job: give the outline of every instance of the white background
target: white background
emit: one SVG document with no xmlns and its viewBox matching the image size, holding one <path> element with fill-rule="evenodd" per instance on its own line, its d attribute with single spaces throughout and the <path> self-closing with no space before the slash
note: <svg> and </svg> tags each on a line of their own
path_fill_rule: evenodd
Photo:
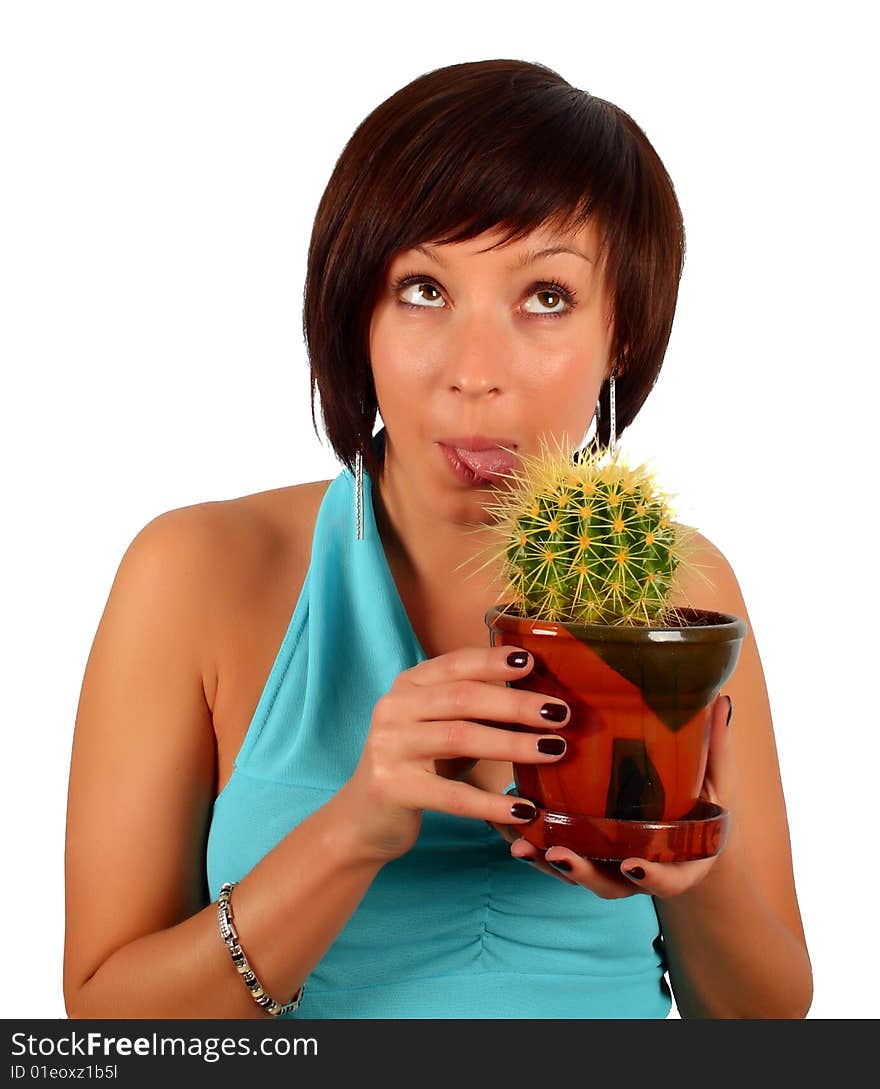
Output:
<svg viewBox="0 0 880 1089">
<path fill-rule="evenodd" d="M 0 908 L 8 985 L 0 989 L 0 1016 L 65 1017 L 61 990 L 64 826 L 69 755 L 80 684 L 95 630 L 121 555 L 145 522 L 175 507 L 336 475 L 341 468 L 312 430 L 300 301 L 313 214 L 337 157 L 358 123 L 385 98 L 423 72 L 458 61 L 510 57 L 543 62 L 574 84 L 631 112 L 656 148 L 676 184 L 686 223 L 687 255 L 675 325 L 661 378 L 622 445 L 636 457 L 653 458 L 681 511 L 726 553 L 739 577 L 764 663 L 787 799 L 798 890 L 816 978 L 812 1018 L 877 1017 L 877 861 L 876 560 L 877 228 L 876 105 L 867 3 L 480 3 L 317 5 L 291 3 L 31 2 L 0 6 L 0 335 L 4 493 L 2 882 Z"/>
</svg>

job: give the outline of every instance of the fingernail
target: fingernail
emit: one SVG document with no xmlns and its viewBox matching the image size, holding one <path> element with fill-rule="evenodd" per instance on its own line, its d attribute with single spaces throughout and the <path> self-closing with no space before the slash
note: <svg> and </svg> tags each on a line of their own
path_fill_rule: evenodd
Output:
<svg viewBox="0 0 880 1089">
<path fill-rule="evenodd" d="M 646 875 L 644 869 L 641 867 L 637 866 L 624 871 L 627 876 L 636 880 L 643 880 Z"/>
<path fill-rule="evenodd" d="M 726 697 L 728 701 L 728 711 L 726 725 L 729 726 L 733 710 L 733 701 L 731 696 L 727 695 Z"/>
<path fill-rule="evenodd" d="M 511 815 L 517 819 L 532 820 L 537 816 L 537 809 L 531 804 L 524 802 L 517 802 L 511 808 Z"/>
<path fill-rule="evenodd" d="M 555 737 L 542 737 L 537 742 L 537 747 L 538 751 L 544 754 L 555 755 L 562 755 L 565 751 L 567 746 L 564 738 Z"/>
<path fill-rule="evenodd" d="M 566 718 L 567 712 L 567 708 L 565 704 L 561 703 L 546 703 L 540 708 L 540 713 L 543 718 L 555 722 L 561 722 Z"/>
<path fill-rule="evenodd" d="M 512 667 L 517 668 L 524 668 L 528 662 L 528 654 L 520 651 L 510 653 L 507 657 L 507 664 Z"/>
<path fill-rule="evenodd" d="M 565 860 L 560 860 L 556 861 L 550 861 L 550 864 L 557 869 L 566 873 L 572 870 L 571 864 Z"/>
</svg>

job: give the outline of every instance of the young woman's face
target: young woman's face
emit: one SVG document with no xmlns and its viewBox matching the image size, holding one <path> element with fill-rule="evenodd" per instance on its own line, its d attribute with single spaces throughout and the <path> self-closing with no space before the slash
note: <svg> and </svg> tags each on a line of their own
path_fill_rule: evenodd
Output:
<svg viewBox="0 0 880 1089">
<path fill-rule="evenodd" d="M 467 459 L 463 469 L 448 440 L 493 440 L 516 447 L 519 453 L 538 453 L 542 434 L 575 451 L 589 428 L 602 382 L 611 372 L 609 303 L 597 254 L 600 236 L 592 223 L 564 235 L 541 229 L 516 242 L 488 252 L 479 252 L 502 236 L 494 231 L 463 243 L 415 248 L 394 257 L 370 322 L 370 356 L 379 409 L 386 428 L 386 468 L 414 473 L 423 486 L 461 493 L 478 492 L 485 501 L 485 489 L 499 485 L 501 478 L 490 473 L 469 481 L 468 463 L 478 474 L 493 464 L 490 455 Z M 562 247 L 573 252 L 535 253 Z"/>
</svg>

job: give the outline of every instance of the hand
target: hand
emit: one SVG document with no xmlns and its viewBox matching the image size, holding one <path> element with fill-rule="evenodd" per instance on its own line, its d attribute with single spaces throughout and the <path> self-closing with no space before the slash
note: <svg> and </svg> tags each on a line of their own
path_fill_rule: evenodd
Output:
<svg viewBox="0 0 880 1089">
<path fill-rule="evenodd" d="M 685 862 L 657 863 L 634 857 L 628 858 L 619 863 L 595 863 L 564 847 L 555 846 L 543 852 L 520 836 L 509 826 L 494 825 L 511 844 L 511 856 L 529 862 L 537 868 L 569 884 L 585 887 L 604 899 L 614 899 L 642 893 L 665 899 L 679 895 L 702 881 L 712 868 L 718 856 Z M 711 709 L 709 750 L 706 771 L 700 797 L 720 805 L 732 813 L 735 806 L 737 772 L 732 753 L 728 729 L 728 697 L 721 695 L 714 702 Z M 562 873 L 550 863 L 565 863 L 571 868 Z"/>
<path fill-rule="evenodd" d="M 451 762 L 463 759 L 466 766 L 478 760 L 529 763 L 553 762 L 563 755 L 543 753 L 536 748 L 542 734 L 558 742 L 557 732 L 570 718 L 570 708 L 556 698 L 506 686 L 505 682 L 526 676 L 535 662 L 530 654 L 525 668 L 510 667 L 506 659 L 517 647 L 501 646 L 492 648 L 464 647 L 422 662 L 398 675 L 389 691 L 375 705 L 363 751 L 353 776 L 336 795 L 347 805 L 358 846 L 370 857 L 385 862 L 410 850 L 418 835 L 424 808 L 482 820 L 501 826 L 523 824 L 534 818 L 534 806 L 527 800 L 491 793 L 447 775 Z M 541 708 L 549 702 L 565 709 L 562 723 L 542 717 Z M 523 816 L 516 813 L 523 805 L 532 811 Z"/>
</svg>

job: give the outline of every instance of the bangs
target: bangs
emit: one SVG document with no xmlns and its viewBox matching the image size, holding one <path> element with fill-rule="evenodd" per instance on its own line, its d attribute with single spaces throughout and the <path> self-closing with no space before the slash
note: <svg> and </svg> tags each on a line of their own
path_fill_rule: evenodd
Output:
<svg viewBox="0 0 880 1089">
<path fill-rule="evenodd" d="M 502 231 L 502 236 L 490 249 L 520 240 L 540 227 L 563 233 L 576 230 L 591 219 L 598 226 L 603 252 L 609 226 L 629 219 L 635 186 L 631 175 L 634 158 L 626 154 L 615 106 L 572 87 L 555 73 L 525 81 L 521 72 L 512 71 L 505 80 L 507 93 L 491 92 L 476 72 L 455 80 L 455 71 L 463 64 L 422 77 L 423 98 L 407 120 L 413 134 L 409 140 L 389 140 L 387 147 L 376 150 L 376 163 L 381 162 L 381 173 L 363 182 L 369 189 L 362 206 L 373 246 L 378 243 L 387 255 L 422 243 L 443 244 L 463 242 L 489 231 Z M 377 110 L 374 120 L 381 124 L 381 112 L 395 113 L 395 96 Z M 388 208 L 396 209 L 392 221 L 388 219 Z"/>
</svg>

